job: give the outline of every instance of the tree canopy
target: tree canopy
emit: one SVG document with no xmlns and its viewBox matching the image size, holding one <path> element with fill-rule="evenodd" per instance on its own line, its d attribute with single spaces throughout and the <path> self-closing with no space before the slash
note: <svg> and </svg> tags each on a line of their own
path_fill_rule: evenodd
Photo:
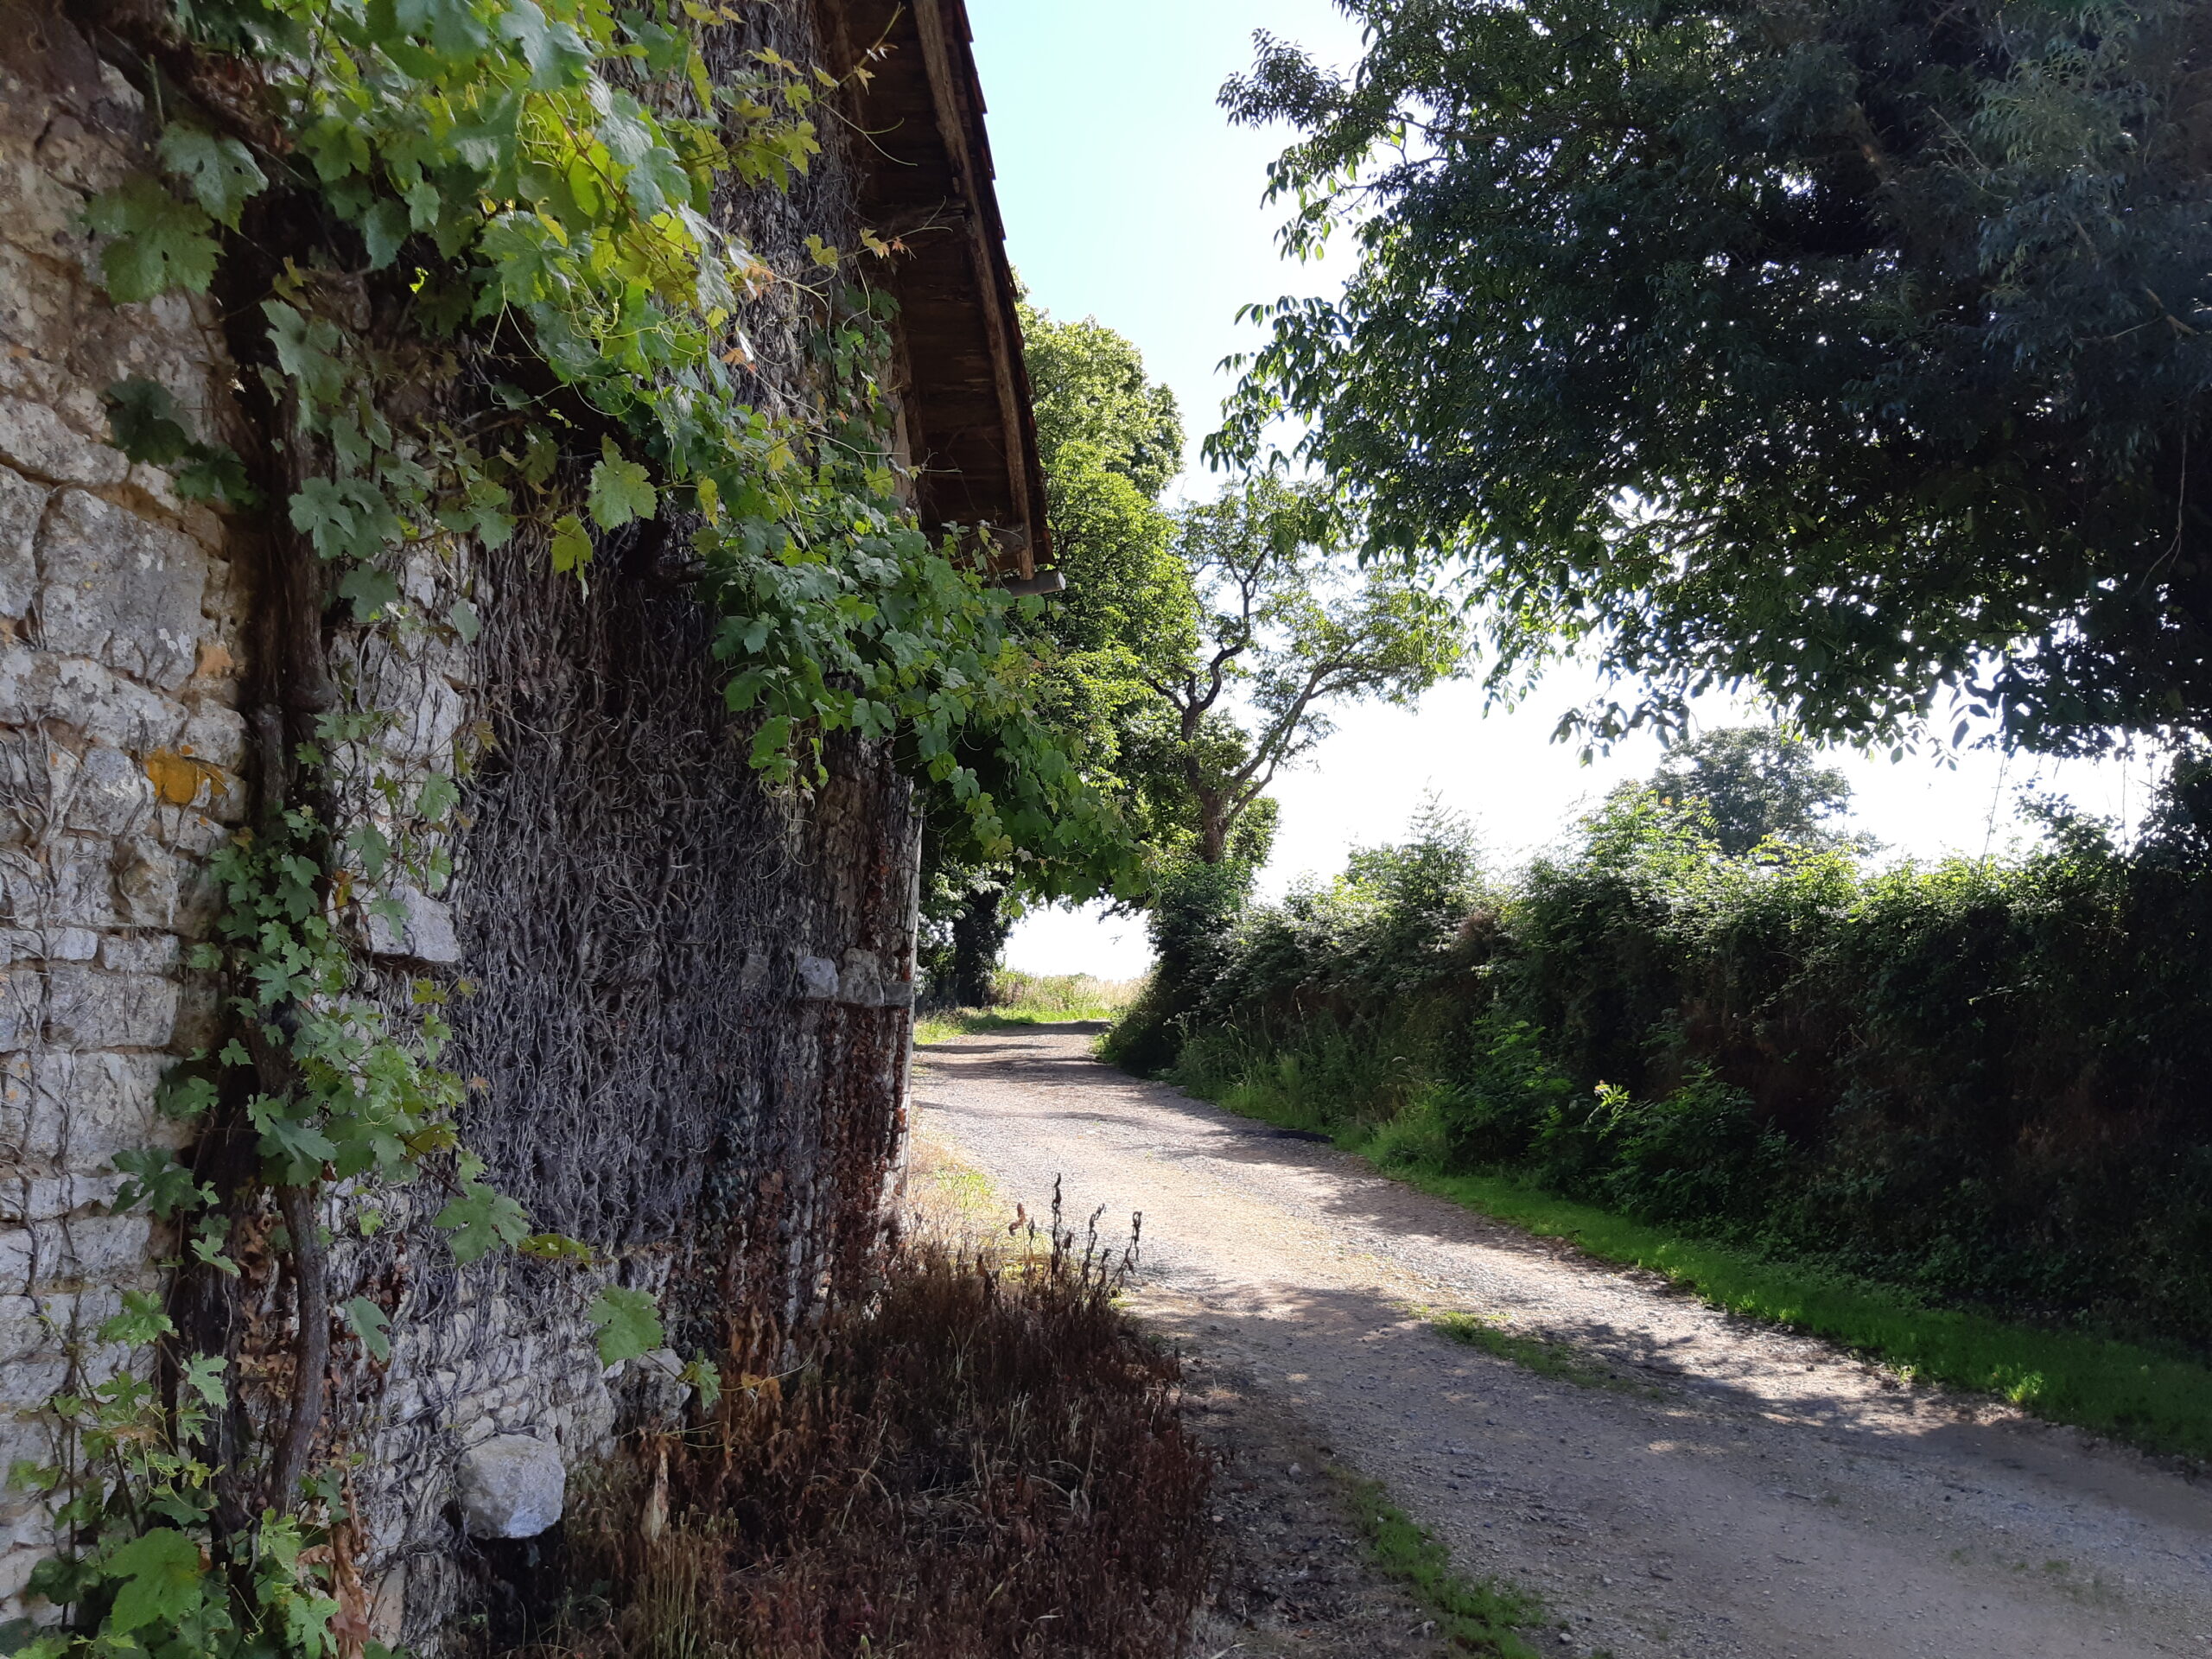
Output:
<svg viewBox="0 0 2212 1659">
<path fill-rule="evenodd" d="M 1215 454 L 1249 461 L 1286 414 L 1304 423 L 1303 449 L 1367 516 L 1374 544 L 1466 562 L 1495 632 L 1492 674 L 1504 685 L 1562 646 L 1581 646 L 1632 688 L 1576 716 L 1599 738 L 1637 724 L 1679 725 L 1687 697 L 1718 684 L 1756 686 L 1819 739 L 1886 739 L 1977 706 L 1998 716 L 2008 740 L 2051 753 L 2096 750 L 2120 733 L 2212 728 L 2212 6 L 2168 0 L 1340 0 L 1370 30 L 1364 60 L 1342 77 L 1264 35 L 1255 68 L 1223 94 L 1237 118 L 1301 130 L 1273 172 L 1291 251 L 1309 254 L 1332 232 L 1357 238 L 1360 264 L 1340 300 L 1281 302 Z"/>
<path fill-rule="evenodd" d="M 1715 729 L 1676 747 L 1657 769 L 1649 785 L 1654 792 L 1675 804 L 1701 809 L 1722 851 L 1733 857 L 1749 854 L 1770 840 L 1808 848 L 1866 847 L 1865 840 L 1842 835 L 1834 824 L 1848 809 L 1853 790 L 1841 772 L 1820 766 L 1818 751 L 1803 738 L 1782 728 L 1751 726 Z"/>
<path fill-rule="evenodd" d="M 1172 674 L 1158 677 L 1154 687 L 1175 713 L 1179 765 L 1195 810 L 1198 857 L 1214 863 L 1227 856 L 1240 823 L 1280 772 L 1332 733 L 1332 705 L 1370 699 L 1404 703 L 1460 669 L 1464 641 L 1454 608 L 1434 592 L 1388 568 L 1351 574 L 1338 522 L 1320 491 L 1261 475 L 1231 486 L 1215 501 L 1185 508 L 1179 518 L 1176 550 L 1201 599 L 1204 639 Z"/>
</svg>

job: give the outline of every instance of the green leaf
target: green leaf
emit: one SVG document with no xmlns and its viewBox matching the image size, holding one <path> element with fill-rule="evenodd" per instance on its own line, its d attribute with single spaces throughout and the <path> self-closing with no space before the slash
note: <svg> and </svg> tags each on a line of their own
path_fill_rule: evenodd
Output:
<svg viewBox="0 0 2212 1659">
<path fill-rule="evenodd" d="M 243 460 L 226 446 L 191 444 L 185 463 L 172 474 L 176 493 L 184 499 L 238 508 L 250 508 L 259 504 L 262 493 L 251 484 Z"/>
<path fill-rule="evenodd" d="M 636 520 L 651 519 L 657 510 L 657 495 L 644 466 L 624 458 L 611 437 L 602 441 L 602 457 L 593 467 L 588 491 L 588 507 L 593 519 L 603 529 L 614 530 Z"/>
<path fill-rule="evenodd" d="M 110 385 L 100 396 L 108 413 L 111 443 L 132 461 L 167 467 L 183 457 L 194 447 L 189 434 L 176 418 L 178 409 L 169 391 L 156 381 L 135 375 Z"/>
<path fill-rule="evenodd" d="M 550 545 L 551 563 L 555 572 L 564 574 L 580 570 L 591 561 L 594 548 L 591 537 L 576 515 L 564 515 L 556 524 Z"/>
<path fill-rule="evenodd" d="M 481 626 L 480 616 L 472 604 L 464 600 L 455 601 L 448 610 L 448 620 L 464 644 L 473 644 L 479 636 Z"/>
<path fill-rule="evenodd" d="M 713 1361 L 703 1357 L 696 1357 L 688 1364 L 682 1375 L 683 1380 L 698 1389 L 701 1409 L 710 1413 L 718 1403 L 723 1391 L 720 1369 Z"/>
<path fill-rule="evenodd" d="M 112 1158 L 112 1168 L 127 1178 L 119 1186 L 112 1206 L 116 1213 L 125 1213 L 143 1205 L 158 1218 L 168 1219 L 181 1209 L 197 1208 L 213 1200 L 205 1195 L 190 1171 L 178 1162 L 168 1148 L 141 1148 L 119 1151 Z"/>
<path fill-rule="evenodd" d="M 401 597 L 401 589 L 395 577 L 374 567 L 364 564 L 350 569 L 339 582 L 339 594 L 351 601 L 356 620 L 364 623 L 372 622 Z"/>
<path fill-rule="evenodd" d="M 371 270 L 380 270 L 390 267 L 410 232 L 410 225 L 408 207 L 398 201 L 385 198 L 372 204 L 361 220 L 360 227 L 369 256 Z"/>
<path fill-rule="evenodd" d="M 453 1235 L 451 1244 L 456 1260 L 464 1264 L 473 1262 L 501 1245 L 513 1246 L 528 1235 L 527 1216 L 520 1204 L 479 1182 L 470 1182 L 462 1196 L 449 1202 L 435 1219 L 437 1227 Z"/>
<path fill-rule="evenodd" d="M 355 1297 L 345 1305 L 345 1312 L 351 1326 L 372 1357 L 380 1363 L 391 1357 L 390 1319 L 385 1310 L 366 1297 Z"/>
<path fill-rule="evenodd" d="M 433 823 L 441 823 L 458 802 L 459 791 L 454 780 L 442 772 L 433 772 L 427 779 L 418 797 L 416 810 L 420 816 Z"/>
<path fill-rule="evenodd" d="M 588 1311 L 588 1315 L 599 1328 L 598 1351 L 602 1363 L 610 1364 L 638 1357 L 663 1345 L 664 1333 L 655 1300 L 643 1292 L 610 1286 L 602 1289 Z"/>
<path fill-rule="evenodd" d="M 123 1344 L 134 1348 L 146 1346 L 175 1332 L 176 1327 L 166 1313 L 159 1293 L 128 1290 L 123 1294 L 123 1309 L 102 1323 L 96 1334 L 99 1341 Z"/>
<path fill-rule="evenodd" d="M 194 1356 L 186 1361 L 181 1379 L 183 1385 L 211 1408 L 219 1408 L 226 1403 L 228 1394 L 224 1376 L 226 1363 L 222 1357 L 209 1356 Z"/>
<path fill-rule="evenodd" d="M 341 356 L 345 339 L 337 326 L 326 318 L 309 318 L 283 301 L 270 300 L 261 308 L 270 326 L 270 342 L 283 373 L 297 384 L 303 401 L 312 408 L 323 409 L 335 403 L 344 391 L 347 371 Z"/>
<path fill-rule="evenodd" d="M 204 293 L 212 279 L 218 258 L 218 245 L 207 233 L 214 223 L 197 203 L 178 200 L 151 176 L 139 174 L 92 200 L 86 208 L 86 221 L 95 232 L 113 238 L 101 255 L 102 275 L 110 296 L 120 302 L 144 301 L 175 288 Z"/>
<path fill-rule="evenodd" d="M 199 128 L 172 121 L 163 130 L 157 149 L 167 168 L 187 182 L 199 205 L 219 221 L 236 230 L 244 203 L 266 188 L 267 180 L 244 144 L 235 138 L 218 136 Z"/>
<path fill-rule="evenodd" d="M 176 1625 L 200 1608 L 206 1593 L 200 1549 L 193 1540 L 175 1530 L 162 1529 L 146 1533 L 114 1550 L 100 1564 L 105 1578 L 120 1583 L 105 1626 L 106 1635 L 121 1636 L 150 1625 Z"/>
</svg>

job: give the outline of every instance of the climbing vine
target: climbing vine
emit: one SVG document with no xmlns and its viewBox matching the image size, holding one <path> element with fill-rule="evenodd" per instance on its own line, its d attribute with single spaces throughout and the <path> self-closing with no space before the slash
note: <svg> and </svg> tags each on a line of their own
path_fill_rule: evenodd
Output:
<svg viewBox="0 0 2212 1659">
<path fill-rule="evenodd" d="M 810 238 L 810 272 L 779 272 L 728 227 L 718 190 L 789 187 L 820 151 L 816 115 L 836 79 L 765 50 L 711 73 L 704 45 L 741 13 L 692 0 L 181 0 L 137 51 L 109 54 L 138 81 L 159 125 L 152 166 L 89 204 L 105 284 L 118 302 L 214 291 L 270 439 L 260 456 L 194 437 L 162 387 L 134 378 L 107 394 L 113 442 L 135 460 L 169 468 L 180 495 L 266 519 L 297 550 L 314 601 L 402 652 L 474 639 L 482 624 L 466 580 L 472 552 L 531 537 L 554 570 L 588 582 L 600 536 L 688 537 L 733 709 L 753 721 L 753 763 L 770 785 L 805 789 L 825 777 L 825 741 L 841 730 L 894 743 L 983 859 L 1026 859 L 1069 890 L 1111 877 L 1116 837 L 1066 754 L 1029 715 L 1033 601 L 1009 598 L 922 533 L 900 500 L 881 378 L 891 311 L 861 268 L 895 251 L 870 233 L 853 254 Z M 403 895 L 442 889 L 470 743 L 447 769 L 397 761 L 384 739 L 396 720 L 363 675 L 336 673 L 316 690 L 311 728 L 258 730 L 263 810 L 213 863 L 226 900 L 215 938 L 192 961 L 227 985 L 235 1036 L 170 1079 L 168 1111 L 240 1122 L 297 1298 L 289 1397 L 242 1412 L 222 1358 L 188 1352 L 161 1297 L 135 1292 L 96 1335 L 109 1375 L 52 1400 L 60 1455 L 14 1478 L 54 1497 L 65 1547 L 31 1586 L 70 1616 L 18 1649 L 33 1657 L 372 1654 L 349 1553 L 345 1463 L 316 1459 L 329 1332 L 340 1320 L 375 1360 L 390 1356 L 390 1312 L 365 1296 L 332 1308 L 325 1252 L 336 1232 L 373 1233 L 393 1190 L 427 1184 L 440 1194 L 430 1214 L 461 1262 L 501 1249 L 588 1262 L 590 1249 L 531 1225 L 457 1136 L 466 1084 L 442 1063 L 451 985 L 420 979 L 397 1010 L 363 967 L 363 939 L 409 923 Z M 118 1202 L 175 1225 L 185 1272 L 239 1274 L 240 1199 L 162 1150 L 123 1155 Z M 809 321 L 814 340 L 802 397 L 768 392 L 746 320 L 771 302 Z M 635 1357 L 664 1340 L 650 1298 L 610 1285 L 590 1305 L 606 1360 Z M 255 1470 L 225 1465 L 211 1424 L 227 1414 L 257 1433 Z M 709 1395 L 719 1384 L 703 1361 L 689 1376 Z"/>
</svg>

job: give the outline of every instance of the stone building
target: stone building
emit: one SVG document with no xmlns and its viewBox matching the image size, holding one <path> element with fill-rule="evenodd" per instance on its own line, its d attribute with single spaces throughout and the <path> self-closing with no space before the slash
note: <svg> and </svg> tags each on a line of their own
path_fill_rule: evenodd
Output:
<svg viewBox="0 0 2212 1659">
<path fill-rule="evenodd" d="M 456 1068 L 474 1081 L 462 1135 L 534 1220 L 594 1245 L 602 1265 L 585 1271 L 499 1255 L 461 1269 L 401 1193 L 389 1229 L 336 1248 L 337 1300 L 365 1294 L 392 1315 L 388 1364 L 334 1328 L 329 1447 L 357 1453 L 358 1541 L 379 1637 L 434 1650 L 444 1621 L 484 1592 L 483 1534 L 531 1530 L 485 1476 L 601 1456 L 626 1421 L 680 1400 L 671 1355 L 602 1369 L 583 1310 L 608 1278 L 661 1294 L 674 1340 L 704 1347 L 746 1321 L 786 1323 L 864 1269 L 899 1135 L 910 1031 L 918 824 L 912 789 L 880 748 L 838 747 L 827 787 L 780 799 L 755 783 L 677 539 L 647 525 L 602 543 L 589 589 L 550 572 L 542 545 L 423 550 L 405 581 L 422 601 L 467 595 L 486 621 L 476 639 L 394 645 L 322 625 L 324 671 L 406 716 L 380 739 L 380 765 L 416 775 L 477 756 L 449 842 L 455 879 L 441 894 L 404 890 L 404 924 L 377 923 L 370 948 L 395 997 L 412 975 L 471 983 L 454 1007 Z M 155 1106 L 162 1074 L 220 1031 L 218 988 L 184 964 L 217 911 L 207 861 L 253 810 L 256 705 L 270 696 L 270 619 L 285 584 L 251 514 L 218 515 L 109 445 L 102 391 L 133 375 L 166 386 L 201 435 L 248 445 L 221 319 L 211 300 L 111 305 L 91 277 L 86 200 L 145 162 L 148 114 L 74 5 L 9 0 L 0 26 L 0 939 L 7 995 L 0 1005 L 0 1465 L 42 1452 L 48 1396 L 118 1362 L 90 1337 L 128 1289 L 159 1287 L 175 1244 L 140 1215 L 111 1215 L 118 1151 L 184 1139 Z M 801 258 L 808 233 L 848 246 L 862 224 L 895 238 L 899 435 L 925 524 L 978 526 L 1003 579 L 1042 586 L 1043 507 L 1018 330 L 962 0 L 809 0 L 755 7 L 715 49 L 846 67 L 880 48 L 819 164 L 795 192 L 733 194 L 719 206 L 771 259 Z M 26 1575 L 52 1543 L 45 1506 L 16 1491 L 0 1496 L 0 1624 L 22 1613 Z M 765 377 L 799 372 L 764 349 Z"/>
</svg>

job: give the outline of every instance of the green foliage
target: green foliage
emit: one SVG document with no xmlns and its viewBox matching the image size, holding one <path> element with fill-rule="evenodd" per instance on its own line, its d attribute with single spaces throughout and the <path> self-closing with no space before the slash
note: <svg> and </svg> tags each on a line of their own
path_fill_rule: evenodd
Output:
<svg viewBox="0 0 2212 1659">
<path fill-rule="evenodd" d="M 1363 60 L 1341 77 L 1274 39 L 1224 99 L 1238 118 L 1298 130 L 1272 174 L 1291 251 L 1311 255 L 1332 234 L 1357 241 L 1359 265 L 1341 296 L 1252 308 L 1272 324 L 1217 450 L 1247 459 L 1286 414 L 1307 433 L 1300 448 L 1369 512 L 1376 544 L 1464 562 L 1495 623 L 1497 685 L 1571 641 L 1644 689 L 1576 717 L 1599 741 L 1637 722 L 1682 723 L 1688 696 L 1720 683 L 1759 686 L 1817 737 L 1877 738 L 1915 730 L 1945 684 L 1967 689 L 2021 743 L 2056 751 L 2100 748 L 2120 729 L 2202 731 L 2212 713 L 2203 634 L 2212 624 L 2212 531 L 2191 472 L 2212 434 L 2212 213 L 2198 100 L 2212 24 L 2190 0 L 1346 0 L 1367 38 Z"/>
<path fill-rule="evenodd" d="M 268 402 L 270 467 L 287 493 L 270 510 L 314 550 L 361 627 L 474 638 L 482 620 L 465 601 L 426 617 L 398 580 L 410 550 L 539 536 L 556 569 L 586 575 L 597 531 L 620 534 L 652 519 L 691 537 L 732 708 L 754 719 L 753 763 L 769 782 L 807 788 L 825 779 L 824 744 L 842 730 L 890 742 L 926 786 L 941 836 L 974 858 L 1015 858 L 1038 891 L 1090 893 L 1124 868 L 1113 817 L 1037 713 L 1036 606 L 995 589 L 919 532 L 902 504 L 889 444 L 887 301 L 842 281 L 845 257 L 814 238 L 816 289 L 777 273 L 709 213 L 722 184 L 786 188 L 819 150 L 812 111 L 829 78 L 760 52 L 743 72 L 709 76 L 700 37 L 742 21 L 731 8 L 613 9 L 600 0 L 190 0 L 176 19 L 221 84 L 245 87 L 270 126 L 247 129 L 158 79 L 160 175 L 135 175 L 88 205 L 110 296 L 126 303 L 216 285 Z M 212 861 L 224 909 L 194 967 L 222 973 L 238 1035 L 170 1083 L 164 1100 L 182 1116 L 236 1102 L 269 1185 L 320 1214 L 323 1193 L 426 1181 L 442 1189 L 435 1221 L 462 1263 L 510 1246 L 550 1262 L 589 1260 L 581 1243 L 531 1231 L 522 1207 L 489 1185 L 453 1128 L 464 1086 L 442 1064 L 447 988 L 421 982 L 405 1014 L 389 1007 L 359 968 L 359 934 L 372 918 L 396 920 L 395 881 L 435 893 L 448 875 L 438 827 L 457 806 L 456 778 L 363 772 L 390 711 L 347 706 L 297 747 L 300 791 Z M 201 1444 L 221 1383 L 200 1358 L 169 1354 L 192 1391 L 168 1408 L 133 1371 L 50 1402 L 70 1455 L 22 1478 L 67 1498 L 60 1522 L 68 1544 L 33 1586 L 70 1614 L 30 1649 L 41 1659 L 324 1659 L 337 1609 L 322 1534 L 343 1500 L 333 1471 L 243 1528 L 219 1522 Z M 135 460 L 172 468 L 181 493 L 241 509 L 259 504 L 238 455 L 193 440 L 165 390 L 132 378 L 108 394 L 116 443 Z M 773 415 L 753 404 L 739 309 L 782 283 L 813 334 L 810 405 Z M 184 1217 L 213 1197 L 164 1153 L 119 1158 L 124 1202 Z M 649 1297 L 609 1288 L 591 1306 L 604 1357 L 633 1357 L 662 1340 Z M 101 1332 L 106 1344 L 172 1345 L 177 1334 L 156 1300 L 137 1298 Z M 391 1315 L 359 1296 L 340 1310 L 373 1359 L 391 1355 Z M 194 1258 L 231 1274 L 220 1217 L 189 1224 Z M 305 1308 L 323 1241 L 283 1233 Z M 349 1205 L 346 1224 L 372 1232 L 381 1212 Z M 295 1379 L 305 1399 L 323 1386 L 319 1366 Z"/>
<path fill-rule="evenodd" d="M 186 499 L 241 509 L 259 505 L 260 493 L 253 487 L 240 458 L 227 447 L 194 441 L 177 417 L 179 412 L 170 394 L 156 381 L 135 376 L 111 386 L 102 397 L 109 414 L 111 443 L 131 461 L 174 469 L 174 487 Z"/>
<path fill-rule="evenodd" d="M 1021 315 L 1040 451 L 1049 474 L 1077 448 L 1085 450 L 1107 471 L 1127 480 L 1137 499 L 1155 500 L 1182 468 L 1185 436 L 1179 409 L 1171 389 L 1148 379 L 1141 353 L 1130 340 L 1092 318 L 1064 323 L 1025 303 Z"/>
<path fill-rule="evenodd" d="M 1255 476 L 1179 515 L 1176 550 L 1200 601 L 1199 639 L 1182 661 L 1153 682 L 1175 714 L 1177 758 L 1197 810 L 1197 856 L 1211 863 L 1225 858 L 1236 826 L 1285 766 L 1294 764 L 1332 732 L 1331 705 L 1372 699 L 1403 704 L 1461 669 L 1464 645 L 1455 613 L 1440 594 L 1383 566 L 1357 575 L 1346 569 L 1340 524 L 1319 489 Z"/>
<path fill-rule="evenodd" d="M 1381 1132 L 1416 1166 L 1502 1171 L 1646 1221 L 1862 1274 L 1945 1305 L 1980 1307 L 2202 1351 L 2212 1349 L 2212 1141 L 2191 1081 L 2212 1058 L 2199 1018 L 2212 882 L 2191 857 L 2198 772 L 2184 764 L 2153 818 L 2160 832 L 2126 856 L 2093 824 L 2058 817 L 2051 847 L 2023 858 L 1866 872 L 1837 853 L 1728 857 L 1691 816 L 1642 793 L 1616 798 L 1581 823 L 1571 846 L 1506 881 L 1482 875 L 1447 824 L 1427 823 L 1407 847 L 1361 853 L 1344 878 L 1270 906 L 1190 910 L 1191 931 L 1109 1052 L 1153 1045 L 1144 1062 L 1318 1128 Z"/>
<path fill-rule="evenodd" d="M 602 1288 L 588 1309 L 588 1316 L 598 1331 L 597 1350 L 602 1363 L 612 1364 L 642 1356 L 663 1345 L 665 1338 L 654 1299 L 642 1291 L 611 1286 Z"/>
<path fill-rule="evenodd" d="M 1815 849 L 1847 845 L 1866 850 L 1865 839 L 1840 837 L 1828 822 L 1847 812 L 1852 790 L 1840 771 L 1820 766 L 1812 744 L 1784 728 L 1748 727 L 1712 730 L 1671 750 L 1649 782 L 1652 791 L 1679 804 L 1701 806 L 1710 817 L 1714 838 L 1727 855 L 1743 856 L 1770 838 L 1799 847 Z"/>
</svg>

